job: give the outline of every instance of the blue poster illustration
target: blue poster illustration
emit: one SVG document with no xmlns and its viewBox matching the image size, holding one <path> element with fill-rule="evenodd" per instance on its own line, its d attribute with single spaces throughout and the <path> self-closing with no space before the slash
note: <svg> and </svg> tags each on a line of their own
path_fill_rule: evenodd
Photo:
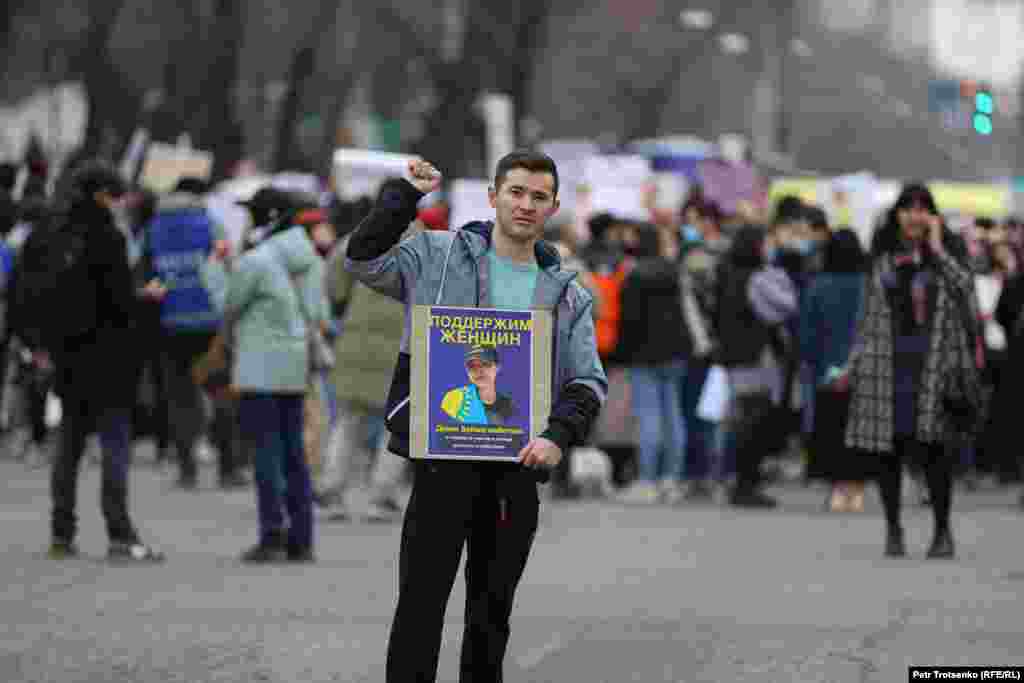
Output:
<svg viewBox="0 0 1024 683">
<path fill-rule="evenodd" d="M 514 461 L 529 439 L 532 420 L 534 386 L 534 314 L 530 311 L 453 308 L 435 307 L 430 308 L 427 340 L 428 354 L 427 388 L 428 418 L 428 455 L 435 458 Z"/>
</svg>

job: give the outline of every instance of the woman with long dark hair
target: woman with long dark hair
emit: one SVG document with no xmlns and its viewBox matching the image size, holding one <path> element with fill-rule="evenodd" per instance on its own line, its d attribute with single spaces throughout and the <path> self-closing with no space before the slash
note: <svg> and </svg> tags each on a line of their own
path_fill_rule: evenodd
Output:
<svg viewBox="0 0 1024 683">
<path fill-rule="evenodd" d="M 906 554 L 900 517 L 902 466 L 917 461 L 924 470 L 934 513 L 934 537 L 927 555 L 932 558 L 954 557 L 954 544 L 949 522 L 956 449 L 950 447 L 958 435 L 972 431 L 976 419 L 972 415 L 981 404 L 981 386 L 977 355 L 977 306 L 972 275 L 967 267 L 963 245 L 942 223 L 930 191 L 921 184 L 906 185 L 872 243 L 872 266 L 865 296 L 865 303 L 849 365 L 851 400 L 846 436 L 847 447 L 878 457 L 879 482 L 887 526 L 886 556 L 899 557 Z"/>
<path fill-rule="evenodd" d="M 851 229 L 841 229 L 832 234 L 824 248 L 822 272 L 814 278 L 802 301 L 800 320 L 800 356 L 807 367 L 811 385 L 815 390 L 813 425 L 810 442 L 811 464 L 808 474 L 809 478 L 821 478 L 831 482 L 830 509 L 835 512 L 863 510 L 864 488 L 862 468 L 850 458 L 843 444 L 843 431 L 848 403 L 848 393 L 830 388 L 831 369 L 845 367 L 853 344 L 858 315 L 862 302 L 867 258 L 856 234 Z"/>
</svg>

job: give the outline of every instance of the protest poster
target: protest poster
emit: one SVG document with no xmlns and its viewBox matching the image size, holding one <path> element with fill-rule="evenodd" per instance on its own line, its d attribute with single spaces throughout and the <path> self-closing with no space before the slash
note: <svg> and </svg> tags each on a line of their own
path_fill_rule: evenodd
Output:
<svg viewBox="0 0 1024 683">
<path fill-rule="evenodd" d="M 143 187 L 158 194 L 164 194 L 170 192 L 182 177 L 193 177 L 209 181 L 213 168 L 214 158 L 212 154 L 198 150 L 170 145 L 153 141 L 148 145 L 139 180 Z"/>
<path fill-rule="evenodd" d="M 654 179 L 650 163 L 645 157 L 637 155 L 598 155 L 586 159 L 584 166 L 585 182 L 590 191 L 590 209 L 595 213 L 607 212 L 624 219 L 644 221 L 650 220 L 651 214 L 650 209 L 645 202 L 645 194 Z"/>
<path fill-rule="evenodd" d="M 405 177 L 407 173 L 407 165 L 412 156 L 371 150 L 348 148 L 341 148 L 334 151 L 333 168 L 337 195 L 343 200 L 352 201 L 366 196 L 375 198 L 383 181 L 395 177 Z"/>
<path fill-rule="evenodd" d="M 546 428 L 551 404 L 552 378 L 552 314 L 539 310 L 506 310 L 418 305 L 413 307 L 411 387 L 411 457 L 422 459 L 515 462 L 524 445 Z"/>
<path fill-rule="evenodd" d="M 471 179 L 459 178 L 452 181 L 449 201 L 451 209 L 450 227 L 460 228 L 467 223 L 475 221 L 481 221 L 494 220 L 495 210 L 490 206 L 488 192 L 491 182 L 481 179 Z"/>
</svg>

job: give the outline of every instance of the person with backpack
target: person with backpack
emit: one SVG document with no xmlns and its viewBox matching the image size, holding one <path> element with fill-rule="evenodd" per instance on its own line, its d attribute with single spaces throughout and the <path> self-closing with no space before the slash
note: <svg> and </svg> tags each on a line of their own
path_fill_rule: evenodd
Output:
<svg viewBox="0 0 1024 683">
<path fill-rule="evenodd" d="M 226 253 L 229 247 L 224 230 L 210 215 L 202 202 L 206 184 L 198 178 L 185 177 L 179 181 L 174 191 L 160 201 L 156 214 L 146 227 L 142 261 L 145 281 L 159 281 L 162 295 L 157 299 L 162 334 L 164 382 L 167 389 L 171 432 L 180 463 L 179 488 L 194 490 L 198 485 L 198 469 L 195 450 L 200 436 L 204 430 L 205 412 L 201 389 L 193 382 L 190 370 L 196 359 L 207 351 L 222 322 L 222 317 L 201 280 L 200 271 L 213 251 Z M 220 487 L 226 489 L 246 486 L 248 482 L 238 470 L 234 415 L 227 400 L 213 400 L 214 412 L 211 434 L 218 450 L 218 478 Z"/>
<path fill-rule="evenodd" d="M 128 471 L 131 459 L 131 412 L 135 394 L 134 380 L 137 351 L 136 321 L 140 307 L 127 258 L 125 239 L 115 224 L 112 212 L 125 192 L 122 178 L 108 163 L 88 160 L 75 168 L 62 188 L 52 219 L 29 235 L 21 252 L 22 267 L 15 296 L 25 330 L 35 337 L 25 341 L 43 367 L 55 367 L 56 391 L 62 402 L 63 416 L 60 448 L 52 469 L 51 490 L 53 500 L 50 557 L 58 560 L 78 555 L 76 510 L 78 473 L 88 434 L 98 432 L 103 453 L 101 499 L 109 540 L 108 559 L 147 564 L 164 560 L 163 554 L 142 542 L 128 510 Z M 157 288 L 149 287 L 139 294 L 153 297 Z"/>
</svg>

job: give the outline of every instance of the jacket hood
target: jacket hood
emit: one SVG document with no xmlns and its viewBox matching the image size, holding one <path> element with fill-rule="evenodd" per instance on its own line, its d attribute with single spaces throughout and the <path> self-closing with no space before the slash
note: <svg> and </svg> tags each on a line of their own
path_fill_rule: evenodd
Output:
<svg viewBox="0 0 1024 683">
<path fill-rule="evenodd" d="M 319 257 L 305 229 L 297 226 L 276 234 L 267 239 L 263 244 L 268 248 L 280 256 L 290 275 L 299 275 L 311 269 Z"/>
<path fill-rule="evenodd" d="M 206 209 L 202 196 L 184 192 L 177 192 L 167 195 L 159 200 L 157 210 L 159 212 L 164 212 L 177 211 L 189 209 Z"/>
<path fill-rule="evenodd" d="M 561 266 L 561 259 L 557 251 L 552 245 L 541 239 L 535 243 L 535 254 L 538 264 L 542 270 L 557 269 Z M 494 226 L 493 221 L 476 221 L 468 223 L 461 228 L 461 232 L 467 232 L 475 234 L 483 238 L 486 244 L 485 252 L 490 247 Z M 484 253 L 474 253 L 479 258 Z"/>
</svg>

